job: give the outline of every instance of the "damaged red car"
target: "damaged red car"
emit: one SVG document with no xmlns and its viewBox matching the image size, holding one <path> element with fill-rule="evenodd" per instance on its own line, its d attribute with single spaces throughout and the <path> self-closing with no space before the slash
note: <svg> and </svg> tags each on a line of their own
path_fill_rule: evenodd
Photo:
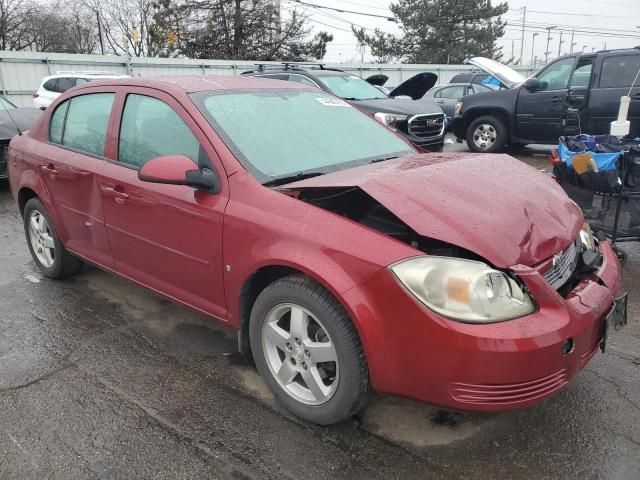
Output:
<svg viewBox="0 0 640 480">
<path fill-rule="evenodd" d="M 564 387 L 606 343 L 607 327 L 626 323 L 626 296 L 620 295 L 621 268 L 608 242 L 594 239 L 578 208 L 551 178 L 506 155 L 422 154 L 394 132 L 342 100 L 308 86 L 265 79 L 229 77 L 97 80 L 61 95 L 30 131 L 11 141 L 9 168 L 11 187 L 23 218 L 28 247 L 45 277 L 58 278 L 78 273 L 86 261 L 208 314 L 238 331 L 239 349 L 251 353 L 265 382 L 286 408 L 303 418 L 323 425 L 342 421 L 362 409 L 371 390 L 462 410 L 500 410 L 531 405 Z"/>
</svg>

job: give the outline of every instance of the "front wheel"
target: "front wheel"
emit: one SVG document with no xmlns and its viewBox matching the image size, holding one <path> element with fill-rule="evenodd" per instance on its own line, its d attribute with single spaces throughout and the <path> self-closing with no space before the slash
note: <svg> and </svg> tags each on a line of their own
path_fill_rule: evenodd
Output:
<svg viewBox="0 0 640 480">
<path fill-rule="evenodd" d="M 467 145 L 472 152 L 483 153 L 498 153 L 503 151 L 507 141 L 507 129 L 502 120 L 494 116 L 481 116 L 471 122 L 467 129 L 466 137 Z"/>
<path fill-rule="evenodd" d="M 281 403 L 294 414 L 313 423 L 325 425 L 341 422 L 358 412 L 365 404 L 370 389 L 367 365 L 361 343 L 349 317 L 337 300 L 324 288 L 306 276 L 293 275 L 276 281 L 264 289 L 257 298 L 251 313 L 250 328 L 251 349 L 258 369 L 267 385 Z"/>
</svg>

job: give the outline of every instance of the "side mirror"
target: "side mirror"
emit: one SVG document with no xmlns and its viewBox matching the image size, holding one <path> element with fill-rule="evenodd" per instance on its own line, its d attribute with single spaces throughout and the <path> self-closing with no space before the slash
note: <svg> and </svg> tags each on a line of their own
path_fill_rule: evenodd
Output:
<svg viewBox="0 0 640 480">
<path fill-rule="evenodd" d="M 537 78 L 533 77 L 530 77 L 532 78 L 528 78 L 524 83 L 524 87 L 529 91 L 532 92 L 538 90 L 540 87 L 540 82 Z"/>
<path fill-rule="evenodd" d="M 207 168 L 194 168 L 194 163 L 188 156 L 181 155 L 166 156 L 156 157 L 146 162 L 141 168 L 138 173 L 138 178 L 142 181 L 152 183 L 179 185 L 184 185 L 216 193 L 220 192 L 220 186 L 216 173 Z"/>
</svg>

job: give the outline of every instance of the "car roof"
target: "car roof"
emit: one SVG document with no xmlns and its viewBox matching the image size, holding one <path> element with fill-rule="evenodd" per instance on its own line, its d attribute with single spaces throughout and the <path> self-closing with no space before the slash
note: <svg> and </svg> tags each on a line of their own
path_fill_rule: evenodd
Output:
<svg viewBox="0 0 640 480">
<path fill-rule="evenodd" d="M 99 80 L 76 87 L 76 91 L 106 85 L 149 87 L 160 90 L 185 93 L 192 93 L 204 91 L 239 90 L 268 89 L 295 89 L 308 90 L 313 88 L 303 84 L 250 76 L 230 75 L 186 75 L 184 76 L 163 76 L 129 77 L 105 80 Z"/>
<path fill-rule="evenodd" d="M 123 78 L 127 75 L 121 75 L 113 73 L 105 73 L 75 72 L 62 72 L 58 73 L 44 77 L 42 81 L 47 81 L 51 79 L 62 78 Z"/>
</svg>

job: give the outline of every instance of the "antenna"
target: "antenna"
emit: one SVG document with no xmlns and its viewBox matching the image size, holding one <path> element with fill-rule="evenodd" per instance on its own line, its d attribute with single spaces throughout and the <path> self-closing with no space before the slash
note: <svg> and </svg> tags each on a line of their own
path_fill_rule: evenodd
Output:
<svg viewBox="0 0 640 480">
<path fill-rule="evenodd" d="M 14 119 L 10 113 L 10 112 L 5 103 L 7 101 L 4 97 L 0 96 L 0 103 L 2 107 L 9 117 L 11 121 L 15 127 L 17 131 L 19 136 L 21 136 L 22 132 L 17 123 Z"/>
</svg>

